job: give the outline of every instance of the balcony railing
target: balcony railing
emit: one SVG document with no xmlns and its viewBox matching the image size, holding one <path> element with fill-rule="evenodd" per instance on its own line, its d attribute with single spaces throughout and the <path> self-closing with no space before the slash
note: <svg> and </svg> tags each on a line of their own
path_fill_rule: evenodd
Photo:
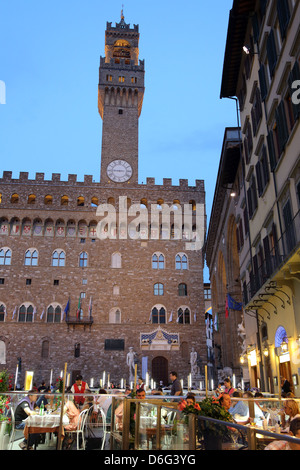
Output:
<svg viewBox="0 0 300 470">
<path fill-rule="evenodd" d="M 82 325 L 84 326 L 84 330 L 88 325 L 91 329 L 91 325 L 93 324 L 93 317 L 82 317 L 82 318 L 75 316 L 68 316 L 65 321 L 69 328 L 70 325 L 72 325 L 74 329 L 76 325 Z"/>
<path fill-rule="evenodd" d="M 243 297 L 244 305 L 247 305 L 265 283 L 274 277 L 275 273 L 286 263 L 300 243 L 300 211 L 299 211 L 289 225 L 268 256 L 263 261 L 259 267 L 252 273 L 250 275 L 250 282 L 243 288 Z"/>
</svg>

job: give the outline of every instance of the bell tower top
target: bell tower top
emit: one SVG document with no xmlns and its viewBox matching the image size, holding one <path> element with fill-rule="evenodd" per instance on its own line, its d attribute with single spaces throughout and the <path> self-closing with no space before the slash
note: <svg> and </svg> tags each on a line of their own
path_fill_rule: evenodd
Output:
<svg viewBox="0 0 300 470">
<path fill-rule="evenodd" d="M 120 22 L 112 26 L 112 22 L 107 22 L 105 34 L 105 57 L 100 57 L 98 93 L 98 110 L 103 121 L 102 136 L 101 169 L 101 183 L 118 184 L 125 183 L 135 185 L 138 181 L 138 120 L 141 113 L 144 93 L 144 61 L 139 60 L 139 28 L 137 24 L 131 27 L 125 21 L 122 9 Z"/>
</svg>

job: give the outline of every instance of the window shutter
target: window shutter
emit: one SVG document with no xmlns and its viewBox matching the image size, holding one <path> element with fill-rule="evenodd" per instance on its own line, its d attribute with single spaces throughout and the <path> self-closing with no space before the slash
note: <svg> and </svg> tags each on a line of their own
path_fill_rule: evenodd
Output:
<svg viewBox="0 0 300 470">
<path fill-rule="evenodd" d="M 265 145 L 263 145 L 262 152 L 262 157 L 261 162 L 262 166 L 263 184 L 263 190 L 269 181 L 269 170 L 267 157 L 267 153 Z"/>
<path fill-rule="evenodd" d="M 259 70 L 259 80 L 260 84 L 261 96 L 262 101 L 264 101 L 266 98 L 268 90 L 267 89 L 266 77 L 265 72 L 265 68 L 264 64 L 262 64 Z"/>
<path fill-rule="evenodd" d="M 269 154 L 271 171 L 274 171 L 277 162 L 276 159 L 274 143 L 273 136 L 273 132 L 272 130 L 268 133 L 267 138 L 268 148 Z"/>
<path fill-rule="evenodd" d="M 288 130 L 286 119 L 284 104 L 284 101 L 282 100 L 276 110 L 275 114 L 278 127 L 279 137 L 280 153 L 283 151 L 289 135 Z"/>
<path fill-rule="evenodd" d="M 271 30 L 270 31 L 267 41 L 267 53 L 269 68 L 270 72 L 270 76 L 273 77 L 277 61 L 277 53 L 275 41 L 274 32 L 275 31 Z"/>
<path fill-rule="evenodd" d="M 258 161 L 256 165 L 255 164 L 256 172 L 257 183 L 258 193 L 259 197 L 260 197 L 263 191 L 262 177 L 261 170 L 261 161 Z"/>
<path fill-rule="evenodd" d="M 286 36 L 286 33 L 287 27 L 289 23 L 290 17 L 290 13 L 289 9 L 288 2 L 287 0 L 277 0 L 277 11 L 280 30 L 282 40 L 284 40 Z"/>
</svg>

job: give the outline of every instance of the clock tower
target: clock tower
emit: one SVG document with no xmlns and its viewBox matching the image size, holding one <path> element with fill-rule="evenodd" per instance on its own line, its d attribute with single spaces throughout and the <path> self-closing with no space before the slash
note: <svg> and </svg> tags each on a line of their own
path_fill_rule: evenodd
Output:
<svg viewBox="0 0 300 470">
<path fill-rule="evenodd" d="M 105 33 L 105 57 L 100 58 L 98 94 L 98 109 L 103 122 L 102 135 L 101 169 L 100 182 L 103 184 L 119 185 L 138 184 L 138 120 L 141 112 L 144 92 L 144 61 L 139 60 L 139 32 L 138 25 L 133 25 L 133 29 L 126 23 L 122 11 L 120 23 L 116 23 L 115 28 L 108 21 Z"/>
</svg>

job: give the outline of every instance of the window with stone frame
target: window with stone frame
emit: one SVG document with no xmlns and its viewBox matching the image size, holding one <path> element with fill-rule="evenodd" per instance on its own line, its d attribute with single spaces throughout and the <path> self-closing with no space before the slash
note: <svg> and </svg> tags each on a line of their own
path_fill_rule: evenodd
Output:
<svg viewBox="0 0 300 470">
<path fill-rule="evenodd" d="M 177 312 L 177 323 L 182 324 L 190 324 L 190 309 L 186 307 L 182 308 L 179 308 Z"/>
<path fill-rule="evenodd" d="M 51 305 L 47 308 L 46 322 L 49 323 L 60 323 L 61 321 L 61 311 L 62 313 L 61 306 L 59 305 L 55 306 Z"/>
<path fill-rule="evenodd" d="M 79 267 L 87 267 L 88 258 L 88 254 L 85 252 L 81 252 L 79 258 Z"/>
<path fill-rule="evenodd" d="M 161 283 L 155 283 L 154 286 L 154 295 L 159 296 L 163 295 L 164 293 L 164 285 Z"/>
<path fill-rule="evenodd" d="M 165 267 L 165 258 L 163 254 L 161 253 L 154 253 L 152 257 L 152 268 L 155 269 L 164 269 Z"/>
<path fill-rule="evenodd" d="M 164 307 L 162 306 L 156 306 L 152 308 L 151 315 L 151 323 L 154 324 L 165 324 L 166 322 L 166 311 Z"/>
<path fill-rule="evenodd" d="M 36 249 L 32 248 L 30 249 L 28 249 L 25 253 L 25 266 L 37 266 L 38 264 L 38 252 Z"/>
<path fill-rule="evenodd" d="M 5 316 L 6 308 L 4 304 L 0 304 L 0 322 L 4 322 L 5 320 Z"/>
<path fill-rule="evenodd" d="M 10 249 L 5 247 L 0 249 L 0 265 L 11 265 L 11 259 L 12 253 Z"/>
<path fill-rule="evenodd" d="M 185 283 L 180 283 L 178 286 L 178 295 L 181 296 L 187 296 L 187 284 Z"/>
<path fill-rule="evenodd" d="M 23 304 L 19 309 L 18 322 L 33 322 L 33 315 L 34 309 L 32 305 L 31 304 L 27 306 Z"/>
<path fill-rule="evenodd" d="M 176 270 L 187 270 L 188 268 L 188 260 L 187 256 L 183 253 L 180 253 L 176 255 L 175 260 L 175 266 Z"/>
<path fill-rule="evenodd" d="M 58 249 L 54 251 L 52 255 L 52 266 L 57 267 L 61 267 L 65 266 L 65 252 L 62 250 Z"/>
</svg>

